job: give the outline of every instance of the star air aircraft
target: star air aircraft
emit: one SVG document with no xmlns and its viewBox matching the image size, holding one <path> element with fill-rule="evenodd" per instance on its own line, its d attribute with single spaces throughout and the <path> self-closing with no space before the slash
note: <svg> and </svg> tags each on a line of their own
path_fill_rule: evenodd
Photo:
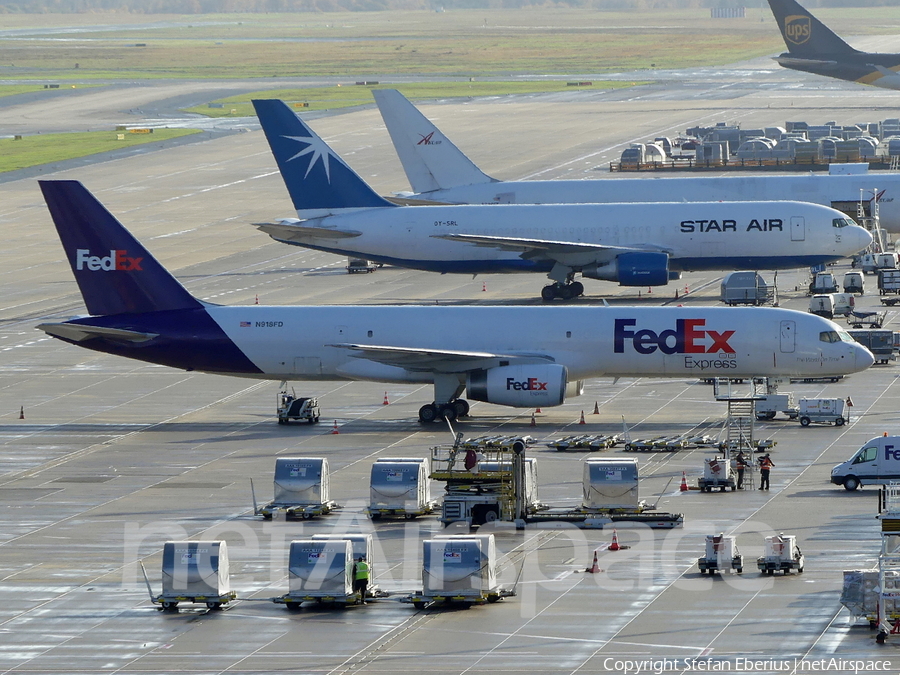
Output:
<svg viewBox="0 0 900 675">
<path fill-rule="evenodd" d="M 256 226 L 281 242 L 404 267 L 444 273 L 545 273 L 554 283 L 541 290 L 544 301 L 580 296 L 585 288 L 575 275 L 632 286 L 661 286 L 680 276 L 680 271 L 786 269 L 825 264 L 864 250 L 871 242 L 871 234 L 840 212 L 825 206 L 799 202 L 741 202 L 496 205 L 399 206 L 379 196 L 344 162 L 281 100 L 254 100 L 254 106 L 300 220 L 285 220 Z"/>
<path fill-rule="evenodd" d="M 777 308 L 553 306 L 219 306 L 194 298 L 78 181 L 40 181 L 40 186 L 89 315 L 37 326 L 49 335 L 85 348 L 185 370 L 270 380 L 361 380 L 402 383 L 434 383 L 434 401 L 419 409 L 421 423 L 467 416 L 471 405 L 460 396 L 465 391 L 472 400 L 524 408 L 561 405 L 567 396 L 580 395 L 584 378 L 636 376 L 668 377 L 839 376 L 864 370 L 873 363 L 873 356 L 836 324 L 816 315 Z"/>
<path fill-rule="evenodd" d="M 900 54 L 864 52 L 854 49 L 794 0 L 769 0 L 770 7 L 775 17 L 785 43 L 789 51 L 774 58 L 783 67 L 833 78 L 857 82 L 883 88 L 896 90 L 900 88 Z"/>
<path fill-rule="evenodd" d="M 377 89 L 372 92 L 413 191 L 395 193 L 399 199 L 408 204 L 531 204 L 669 201 L 688 202 L 764 200 L 792 200 L 802 196 L 803 201 L 839 208 L 845 212 L 856 213 L 862 195 L 864 209 L 871 214 L 873 202 L 877 199 L 881 227 L 890 232 L 900 232 L 900 173 L 871 173 L 867 170 L 851 174 L 745 175 L 706 177 L 583 179 L 501 181 L 486 174 L 397 90 Z"/>
</svg>

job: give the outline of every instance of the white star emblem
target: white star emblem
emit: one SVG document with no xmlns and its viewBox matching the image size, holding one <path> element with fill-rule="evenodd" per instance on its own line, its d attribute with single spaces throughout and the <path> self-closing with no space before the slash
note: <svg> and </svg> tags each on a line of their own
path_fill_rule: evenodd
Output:
<svg viewBox="0 0 900 675">
<path fill-rule="evenodd" d="M 307 178 L 316 162 L 321 158 L 324 170 L 329 184 L 330 184 L 330 165 L 329 160 L 332 156 L 329 148 L 321 139 L 316 136 L 290 136 L 284 135 L 283 138 L 306 144 L 307 147 L 298 152 L 287 160 L 289 162 L 302 156 L 307 155 L 312 155 L 304 177 Z"/>
</svg>

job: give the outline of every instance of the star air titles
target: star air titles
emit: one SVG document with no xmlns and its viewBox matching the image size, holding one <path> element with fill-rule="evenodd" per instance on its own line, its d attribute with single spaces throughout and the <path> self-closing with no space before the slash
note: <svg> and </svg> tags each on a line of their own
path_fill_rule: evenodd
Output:
<svg viewBox="0 0 900 675">
<path fill-rule="evenodd" d="M 691 220 L 681 221 L 680 226 L 680 231 L 684 233 L 727 232 L 737 232 L 739 226 L 736 220 L 724 219 L 720 221 L 714 220 Z M 772 231 L 783 231 L 783 219 L 753 219 L 741 230 L 746 232 L 755 231 L 765 232 Z"/>
</svg>

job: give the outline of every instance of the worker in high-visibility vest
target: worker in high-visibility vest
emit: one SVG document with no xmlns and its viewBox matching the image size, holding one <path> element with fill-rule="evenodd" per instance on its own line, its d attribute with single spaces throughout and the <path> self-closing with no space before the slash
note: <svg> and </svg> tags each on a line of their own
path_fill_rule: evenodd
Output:
<svg viewBox="0 0 900 675">
<path fill-rule="evenodd" d="M 366 600 L 367 588 L 369 580 L 369 574 L 370 568 L 364 556 L 360 556 L 354 566 L 354 578 L 353 585 L 354 591 L 360 592 L 360 598 L 364 603 Z"/>
<path fill-rule="evenodd" d="M 760 475 L 760 490 L 768 490 L 769 488 L 770 470 L 775 466 L 767 452 L 759 461 Z"/>
</svg>

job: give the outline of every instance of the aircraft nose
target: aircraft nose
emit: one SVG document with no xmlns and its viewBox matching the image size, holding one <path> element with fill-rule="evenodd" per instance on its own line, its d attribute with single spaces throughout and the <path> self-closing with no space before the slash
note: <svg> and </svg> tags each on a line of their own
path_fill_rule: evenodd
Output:
<svg viewBox="0 0 900 675">
<path fill-rule="evenodd" d="M 854 344 L 854 355 L 857 372 L 867 369 L 873 365 L 875 361 L 874 355 L 864 346 L 860 344 Z"/>
<path fill-rule="evenodd" d="M 861 226 L 857 226 L 857 237 L 858 241 L 857 246 L 857 251 L 863 251 L 868 248 L 873 241 L 873 237 L 870 232 Z"/>
</svg>

